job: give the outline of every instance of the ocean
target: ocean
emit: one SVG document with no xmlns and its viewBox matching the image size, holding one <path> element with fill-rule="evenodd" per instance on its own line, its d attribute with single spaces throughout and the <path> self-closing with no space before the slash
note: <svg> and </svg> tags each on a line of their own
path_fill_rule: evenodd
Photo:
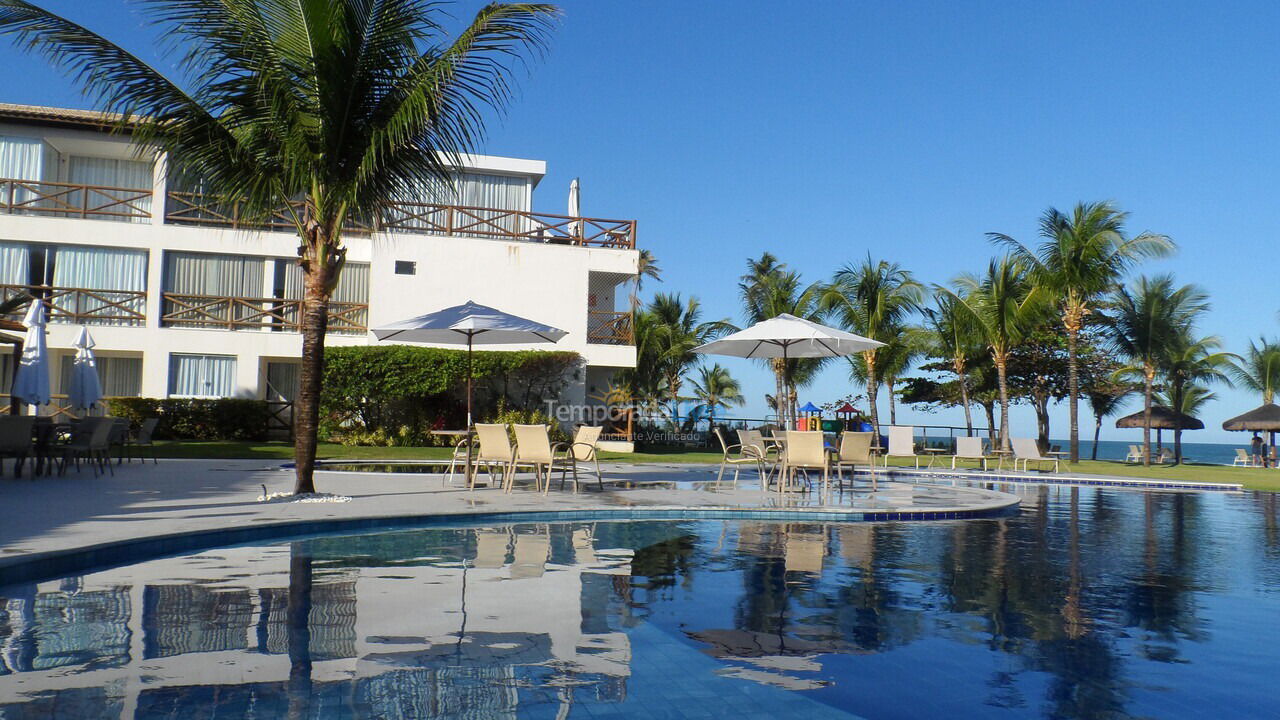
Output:
<svg viewBox="0 0 1280 720">
<path fill-rule="evenodd" d="M 1241 442 L 1231 444 L 1182 442 L 1184 459 L 1198 463 L 1230 465 L 1235 457 L 1235 449 L 1240 448 L 1248 449 L 1251 435 L 1241 432 Z M 1141 445 L 1140 435 L 1136 441 L 1111 441 L 1103 440 L 1098 443 L 1098 460 L 1122 460 L 1127 456 L 1129 444 Z M 1082 438 L 1081 447 L 1081 458 L 1086 459 L 1091 457 L 1093 443 Z M 1162 447 L 1173 448 L 1172 435 L 1165 432 Z M 1064 450 L 1070 445 L 1066 439 L 1053 439 L 1050 444 L 1061 445 Z M 1153 453 L 1155 445 L 1155 438 L 1153 433 Z"/>
</svg>

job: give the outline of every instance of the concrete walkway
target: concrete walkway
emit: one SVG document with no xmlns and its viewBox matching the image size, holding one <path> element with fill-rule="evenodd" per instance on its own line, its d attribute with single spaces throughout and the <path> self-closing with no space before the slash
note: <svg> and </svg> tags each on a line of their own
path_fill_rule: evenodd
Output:
<svg viewBox="0 0 1280 720">
<path fill-rule="evenodd" d="M 445 486 L 439 474 L 412 474 L 317 472 L 317 490 L 352 497 L 344 503 L 259 502 L 260 495 L 291 491 L 294 476 L 277 462 L 256 460 L 161 460 L 158 465 L 134 463 L 116 467 L 115 474 L 95 477 L 88 468 L 59 477 L 19 478 L 6 475 L 0 481 L 3 521 L 0 525 L 0 568 L 74 550 L 176 534 L 294 522 L 429 515 L 461 516 L 484 513 L 599 511 L 606 513 L 635 508 L 662 509 L 736 510 L 771 508 L 781 512 L 845 513 L 852 520 L 862 519 L 862 513 L 903 513 L 994 512 L 1017 503 L 1016 496 L 977 488 L 883 481 L 874 493 L 864 484 L 821 505 L 815 493 L 780 498 L 776 493 L 763 494 L 756 483 L 743 480 L 738 489 L 714 486 L 716 467 L 679 465 L 605 465 L 606 491 L 591 489 L 576 493 L 555 487 L 547 497 L 519 485 L 511 495 L 492 489 L 468 490 Z"/>
</svg>

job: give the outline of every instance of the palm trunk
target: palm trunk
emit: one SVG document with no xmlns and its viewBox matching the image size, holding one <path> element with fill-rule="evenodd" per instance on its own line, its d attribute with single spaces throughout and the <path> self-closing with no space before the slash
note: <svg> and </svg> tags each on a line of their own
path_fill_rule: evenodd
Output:
<svg viewBox="0 0 1280 720">
<path fill-rule="evenodd" d="M 1182 459 L 1182 447 L 1181 443 L 1182 431 L 1182 427 L 1176 427 L 1174 431 L 1174 464 L 1177 465 L 1181 463 Z"/>
<path fill-rule="evenodd" d="M 891 425 L 896 426 L 896 409 L 895 386 L 894 380 L 890 378 L 891 379 L 886 379 L 886 388 L 888 392 L 888 396 Z"/>
<path fill-rule="evenodd" d="M 1093 444 L 1091 454 L 1091 460 L 1097 460 L 1098 446 L 1102 424 L 1103 419 L 1101 415 L 1095 415 L 1095 430 L 1093 438 Z"/>
<path fill-rule="evenodd" d="M 959 366 L 956 371 L 961 395 L 961 399 L 965 415 L 966 429 L 967 436 L 973 436 L 973 424 L 967 385 L 967 374 L 962 366 Z"/>
<path fill-rule="evenodd" d="M 1007 385 L 1007 356 L 1003 353 L 992 353 L 997 372 L 999 399 L 1001 412 L 999 437 L 1001 449 L 1008 451 L 1011 445 L 1009 438 L 1009 401 Z"/>
<path fill-rule="evenodd" d="M 290 669 L 287 684 L 287 717 L 291 720 L 304 720 L 311 717 L 312 693 L 312 659 L 310 651 L 311 637 L 308 620 L 312 609 L 312 557 L 302 544 L 294 543 L 291 548 L 286 616 L 287 622 L 287 647 Z"/>
<path fill-rule="evenodd" d="M 864 355 L 867 369 L 867 379 L 866 383 L 869 408 L 874 435 L 877 445 L 881 434 L 878 413 L 878 388 L 879 382 L 876 374 L 875 357 L 875 351 L 865 351 Z"/>
<path fill-rule="evenodd" d="M 995 415 L 993 402 L 983 402 L 982 404 L 988 426 L 988 437 L 989 445 L 993 448 L 997 445 Z"/>
<path fill-rule="evenodd" d="M 1069 463 L 1079 463 L 1079 416 L 1078 412 L 1079 390 L 1078 345 L 1078 330 L 1068 326 L 1067 331 L 1069 422 L 1070 426 L 1069 447 Z"/>
<path fill-rule="evenodd" d="M 1151 462 L 1151 418 L 1153 398 L 1152 399 L 1155 370 L 1153 366 L 1148 365 L 1145 369 L 1144 376 L 1144 408 L 1143 431 L 1143 465 L 1149 467 Z"/>
<path fill-rule="evenodd" d="M 778 420 L 781 429 L 785 430 L 787 426 L 786 421 L 786 411 L 785 382 L 784 378 L 785 372 L 785 368 L 782 359 L 772 359 L 775 376 L 775 410 Z"/>
<path fill-rule="evenodd" d="M 319 406 L 324 367 L 324 351 L 330 294 L 327 272 L 304 272 L 304 300 L 302 312 L 302 356 L 298 392 L 294 405 L 295 465 L 295 494 L 315 493 L 314 470 L 318 439 Z"/>
<path fill-rule="evenodd" d="M 1049 451 L 1050 433 L 1050 418 L 1048 412 L 1048 397 L 1046 392 L 1038 392 L 1033 398 L 1033 404 L 1037 418 L 1037 443 L 1042 453 Z"/>
</svg>

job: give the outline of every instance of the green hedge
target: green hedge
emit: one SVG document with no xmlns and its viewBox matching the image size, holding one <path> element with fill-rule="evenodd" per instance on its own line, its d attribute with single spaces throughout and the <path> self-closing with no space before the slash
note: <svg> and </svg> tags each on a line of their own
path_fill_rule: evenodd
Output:
<svg viewBox="0 0 1280 720">
<path fill-rule="evenodd" d="M 466 351 L 389 344 L 389 346 L 326 347 L 322 410 L 322 437 L 359 444 L 437 444 L 440 439 L 427 433 L 431 428 L 460 428 L 465 422 L 465 383 L 467 375 L 467 355 Z M 500 352 L 478 351 L 473 354 L 474 398 L 473 419 L 484 422 L 496 416 L 500 403 L 504 408 L 529 411 L 544 407 L 545 400 L 557 397 L 568 381 L 579 373 L 583 360 L 579 353 L 558 351 L 528 351 Z"/>
<path fill-rule="evenodd" d="M 159 439 L 216 440 L 243 440 L 262 441 L 267 439 L 269 411 L 266 401 L 246 399 L 202 399 L 117 397 L 106 399 L 109 415 L 128 418 L 136 429 L 145 418 L 156 417 L 160 419 L 155 436 Z"/>
</svg>

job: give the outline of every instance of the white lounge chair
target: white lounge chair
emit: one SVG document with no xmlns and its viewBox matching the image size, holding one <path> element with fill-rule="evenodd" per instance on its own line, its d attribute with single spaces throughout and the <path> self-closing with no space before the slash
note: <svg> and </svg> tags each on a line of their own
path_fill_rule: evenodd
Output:
<svg viewBox="0 0 1280 720">
<path fill-rule="evenodd" d="M 979 437 L 956 437 L 956 450 L 952 457 L 952 470 L 956 469 L 958 460 L 971 460 L 979 462 L 983 471 L 987 470 L 988 457 L 983 450 L 983 440 Z"/>
<path fill-rule="evenodd" d="M 1124 461 L 1126 463 L 1132 462 L 1137 463 L 1141 463 L 1143 459 L 1143 453 L 1140 445 L 1130 444 L 1128 447 L 1129 449 Z"/>
<path fill-rule="evenodd" d="M 1167 462 L 1172 462 L 1175 457 L 1173 451 L 1168 448 L 1161 448 L 1153 460 L 1154 464 L 1164 464 Z"/>
<path fill-rule="evenodd" d="M 890 457 L 902 457 L 915 459 L 915 468 L 919 468 L 920 456 L 914 453 L 914 426 L 889 426 L 888 431 L 888 451 L 884 456 L 884 463 L 887 468 Z"/>
<path fill-rule="evenodd" d="M 1237 448 L 1235 457 L 1232 463 L 1232 466 L 1240 466 L 1247 467 L 1251 465 L 1252 461 L 1248 451 L 1249 450 Z"/>
<path fill-rule="evenodd" d="M 873 433 L 867 432 L 852 432 L 846 431 L 841 434 L 839 450 L 835 463 L 839 487 L 843 490 L 843 468 L 848 467 L 855 470 L 858 465 L 865 465 L 870 469 L 873 491 L 877 489 L 874 457 L 871 448 Z"/>
<path fill-rule="evenodd" d="M 1046 463 L 1053 463 L 1053 472 L 1059 472 L 1060 462 L 1058 458 L 1041 454 L 1033 438 L 1010 438 L 1011 444 L 1014 455 L 1015 472 L 1020 461 L 1024 471 L 1029 471 L 1029 462 Z"/>
</svg>

